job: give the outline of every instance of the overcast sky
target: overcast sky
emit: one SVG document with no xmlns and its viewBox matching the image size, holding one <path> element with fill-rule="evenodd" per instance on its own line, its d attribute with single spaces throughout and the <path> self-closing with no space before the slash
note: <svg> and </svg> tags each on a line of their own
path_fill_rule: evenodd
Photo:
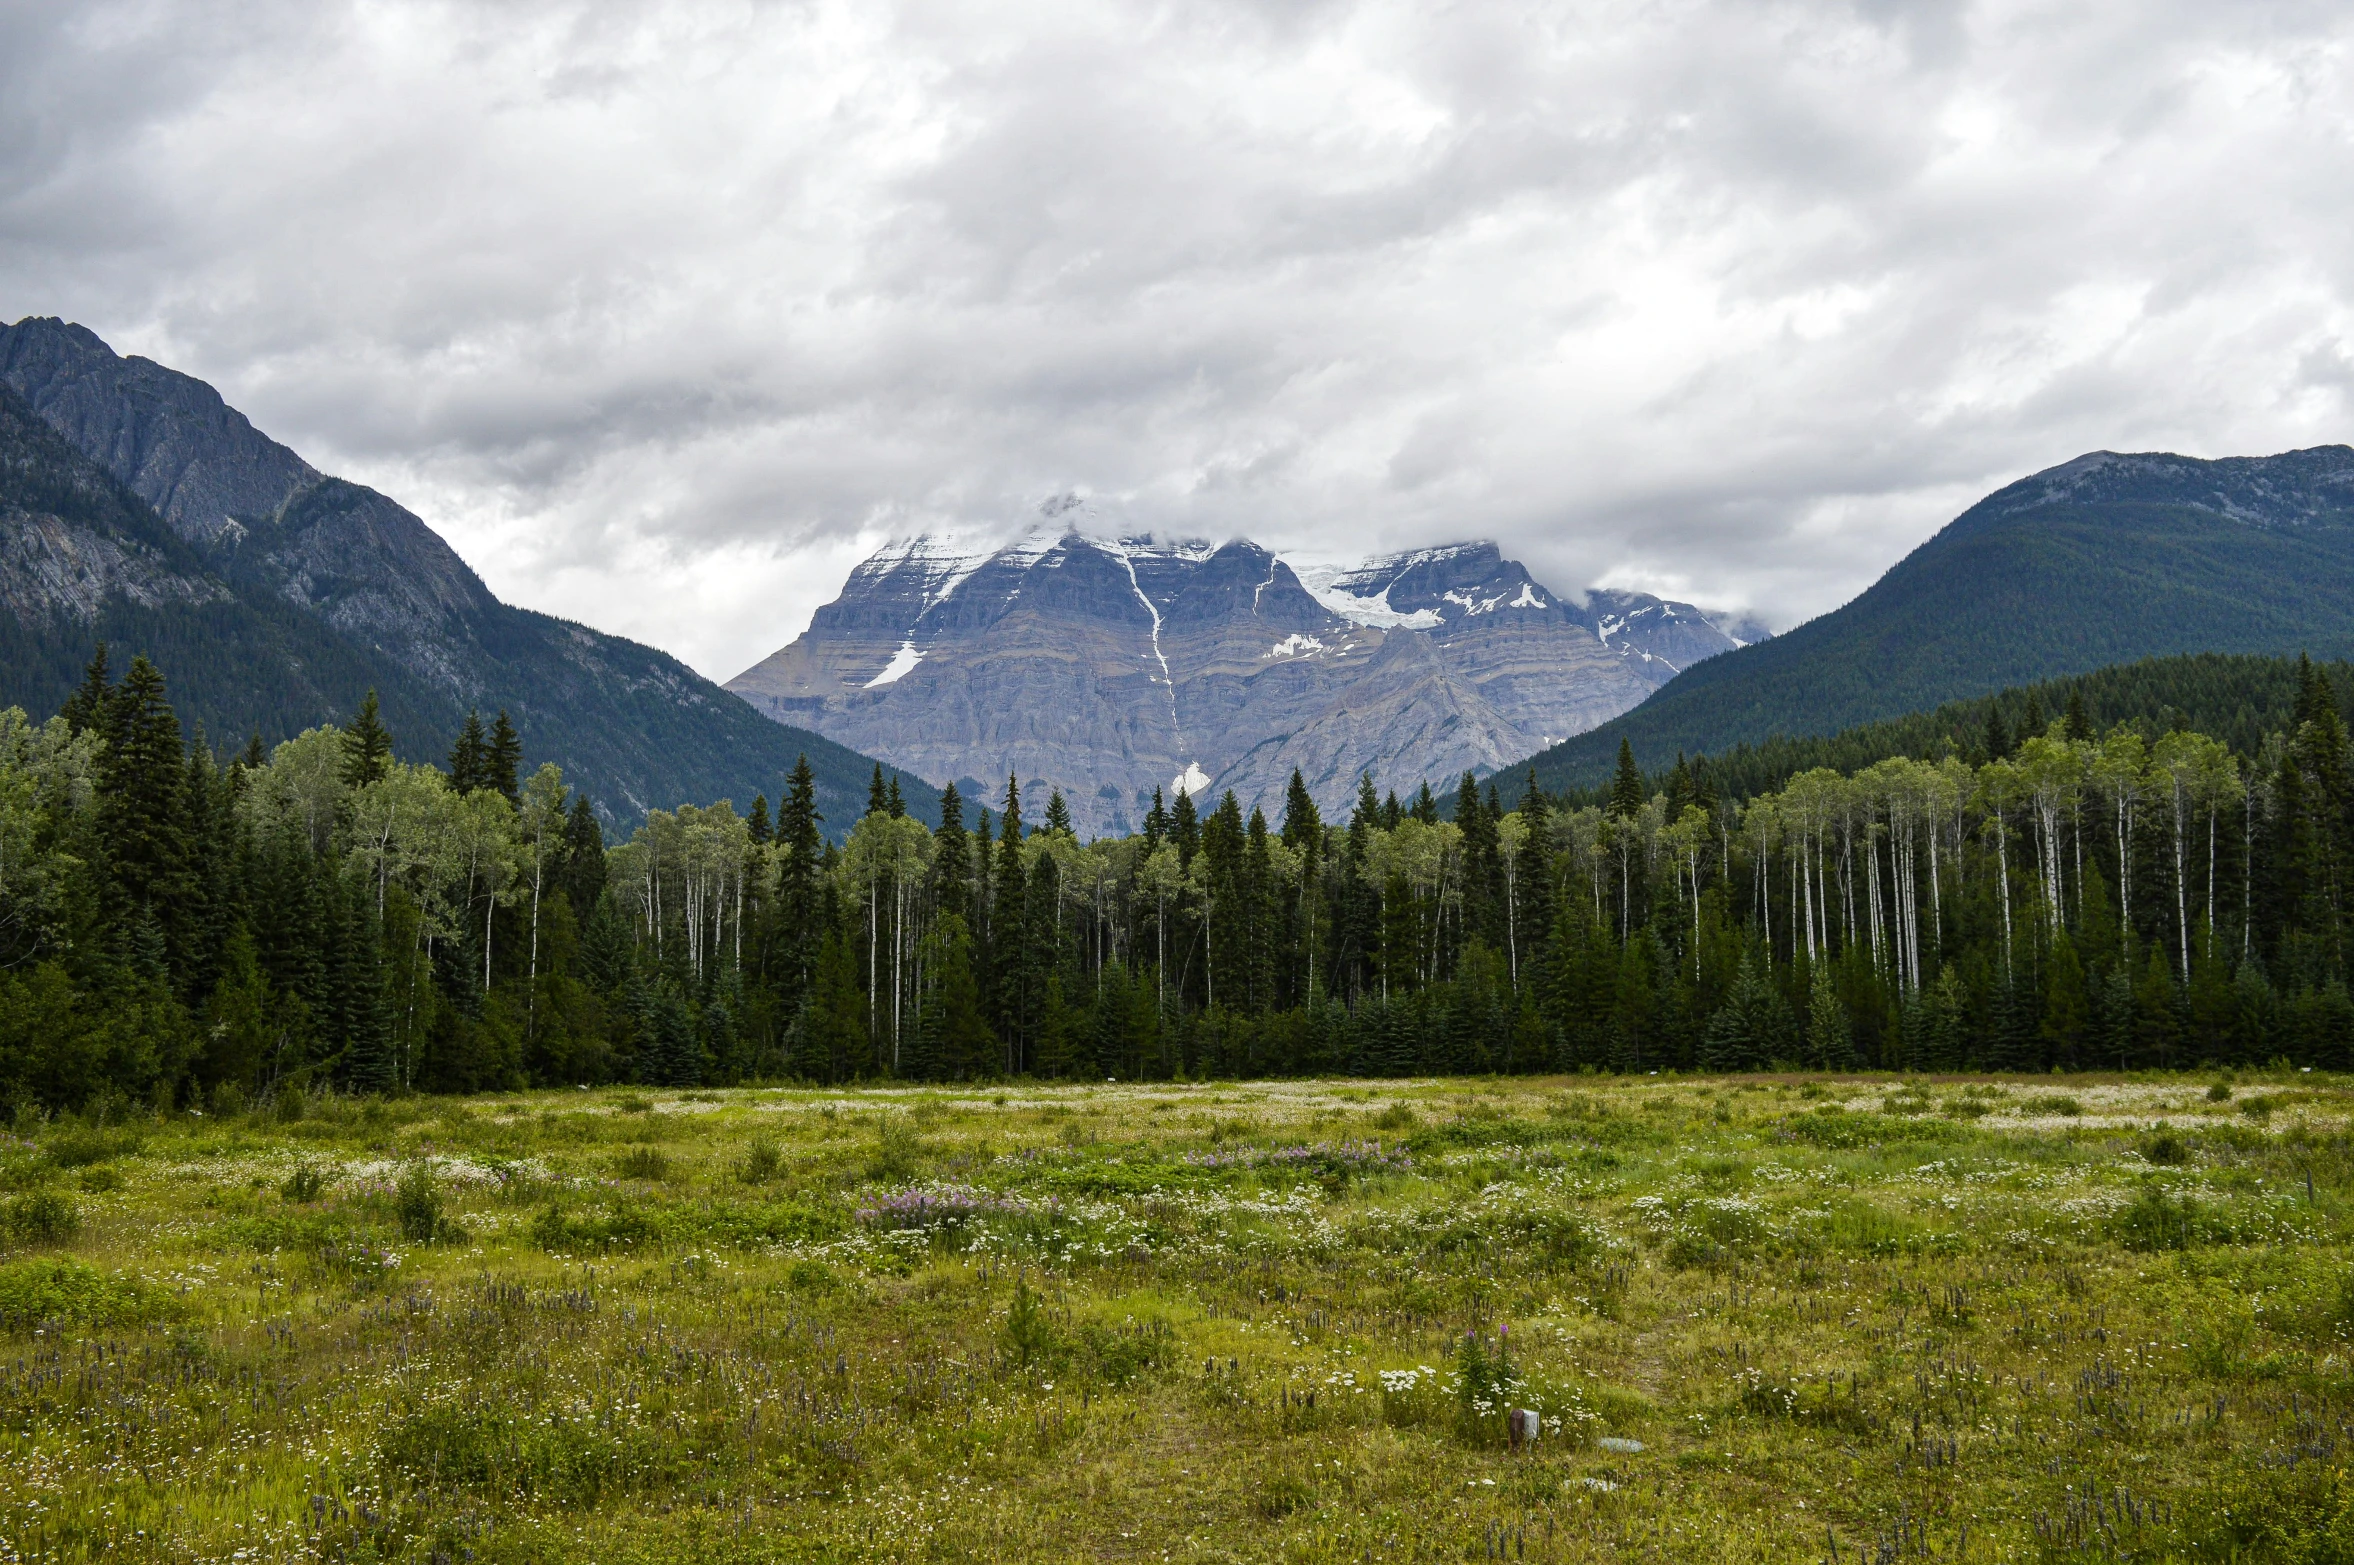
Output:
<svg viewBox="0 0 2354 1565">
<path fill-rule="evenodd" d="M 2354 438 L 2354 6 L 2172 0 L 2069 3 L 1171 4 L 395 3 L 0 0 L 0 318 L 57 314 L 206 380 L 317 465 L 382 487 L 443 531 L 503 597 L 657 643 L 722 680 L 791 638 L 875 544 L 922 527 L 1015 531 L 1044 497 L 1074 489 L 1161 531 L 1243 536 L 1316 557 L 1491 535 L 1554 587 L 1637 586 L 1790 624 L 1841 603 L 1981 493 L 2092 448 L 2254 454 Z"/>
</svg>

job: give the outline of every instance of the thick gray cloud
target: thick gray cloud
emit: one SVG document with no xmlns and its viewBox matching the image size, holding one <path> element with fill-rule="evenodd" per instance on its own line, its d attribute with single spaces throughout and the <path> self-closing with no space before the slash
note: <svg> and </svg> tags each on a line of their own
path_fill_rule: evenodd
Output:
<svg viewBox="0 0 2354 1565">
<path fill-rule="evenodd" d="M 1788 623 L 1839 603 L 1982 491 L 2093 447 L 2258 453 L 2347 438 L 2354 383 L 2354 14 L 2327 4 L 1993 3 L 1218 4 L 672 3 L 338 4 L 156 0 L 64 7 L 0 0 L 0 315 L 59 314 L 205 378 L 320 465 L 379 485 L 438 525 L 504 596 L 656 642 L 723 678 L 791 637 L 868 548 L 911 527 L 1013 530 L 1045 495 L 1080 488 L 1142 523 L 1337 557 L 1464 536 L 1496 536 L 1552 584 L 1644 586 Z"/>
</svg>

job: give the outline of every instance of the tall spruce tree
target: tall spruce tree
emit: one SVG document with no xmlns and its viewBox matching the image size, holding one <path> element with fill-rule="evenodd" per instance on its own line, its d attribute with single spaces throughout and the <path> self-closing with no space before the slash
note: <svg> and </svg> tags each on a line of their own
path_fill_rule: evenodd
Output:
<svg viewBox="0 0 2354 1565">
<path fill-rule="evenodd" d="M 392 758 L 392 739 L 381 718 L 377 692 L 371 687 L 344 733 L 343 781 L 347 788 L 358 789 L 380 780 L 388 774 Z"/>
<path fill-rule="evenodd" d="M 821 896 L 824 843 L 819 828 L 823 820 L 816 807 L 814 774 L 805 754 L 798 757 L 778 813 L 776 842 L 785 851 L 779 866 L 776 915 L 778 922 L 778 994 L 788 1016 L 797 1011 L 807 995 L 827 930 Z"/>
<path fill-rule="evenodd" d="M 478 711 L 470 710 L 450 753 L 448 764 L 450 787 L 455 793 L 468 794 L 486 786 L 487 748 L 488 742 Z"/>
<path fill-rule="evenodd" d="M 932 883 L 932 903 L 942 918 L 953 915 L 966 924 L 959 946 L 962 960 L 970 966 L 971 946 L 969 916 L 971 909 L 971 867 L 963 821 L 963 799 L 953 781 L 943 787 L 941 795 L 941 826 L 935 837 Z"/>
<path fill-rule="evenodd" d="M 2065 737 L 2072 743 L 2087 743 L 2092 738 L 2092 730 L 2084 700 L 2081 686 L 2071 688 L 2065 716 Z"/>
<path fill-rule="evenodd" d="M 1614 775 L 1608 795 L 1607 812 L 1617 819 L 1631 820 L 1640 814 L 1647 797 L 1641 772 L 1638 768 L 1629 741 L 1622 737 Z"/>
<path fill-rule="evenodd" d="M 563 842 L 563 858 L 558 877 L 577 924 L 585 929 L 607 886 L 607 869 L 601 827 L 586 795 L 575 792 L 567 817 Z"/>
<path fill-rule="evenodd" d="M 79 683 L 58 713 L 76 734 L 93 729 L 103 734 L 109 730 L 108 707 L 113 693 L 106 643 L 99 641 Z"/>
<path fill-rule="evenodd" d="M 191 845 L 186 771 L 180 724 L 168 700 L 163 676 L 140 654 L 108 703 L 108 746 L 104 758 L 97 819 L 109 914 L 117 929 L 136 934 L 138 925 L 150 922 L 161 937 L 164 961 L 185 964 L 191 953 Z"/>
<path fill-rule="evenodd" d="M 1322 824 L 1316 804 L 1305 783 L 1303 773 L 1295 767 L 1286 790 L 1285 804 L 1280 835 L 1284 845 L 1296 852 L 1307 852 L 1317 845 L 1321 836 Z"/>
<path fill-rule="evenodd" d="M 988 949 L 991 974 L 991 999 L 995 1029 L 1005 1048 L 1004 1070 L 1010 1075 L 1023 1072 L 1031 1013 L 1025 980 L 1029 954 L 1026 950 L 1024 916 L 1027 906 L 1027 879 L 1021 853 L 1023 831 L 1017 778 L 1009 773 L 990 891 L 990 935 Z"/>
<path fill-rule="evenodd" d="M 523 756 L 519 737 L 505 710 L 501 709 L 480 754 L 482 771 L 481 786 L 499 794 L 511 804 L 520 803 L 519 782 Z"/>
</svg>

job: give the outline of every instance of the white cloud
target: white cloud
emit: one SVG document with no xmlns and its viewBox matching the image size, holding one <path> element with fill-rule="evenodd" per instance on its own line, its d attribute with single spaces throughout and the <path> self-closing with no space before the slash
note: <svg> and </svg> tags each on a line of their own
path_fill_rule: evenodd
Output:
<svg viewBox="0 0 2354 1565">
<path fill-rule="evenodd" d="M 1147 521 L 1327 556 L 1491 534 L 1555 586 L 1648 585 L 1790 621 L 1841 602 L 1978 492 L 2093 447 L 2264 452 L 2347 436 L 2354 18 L 2330 5 L 1600 3 L 1519 9 L 1376 3 L 1150 6 L 775 3 L 331 5 L 140 1 L 0 12 L 0 315 L 61 314 L 205 379 L 319 464 L 386 488 L 440 527 L 505 597 L 657 642 L 722 678 L 787 640 L 882 536 L 917 525 L 1015 526 L 1040 496 L 1080 487 Z"/>
</svg>

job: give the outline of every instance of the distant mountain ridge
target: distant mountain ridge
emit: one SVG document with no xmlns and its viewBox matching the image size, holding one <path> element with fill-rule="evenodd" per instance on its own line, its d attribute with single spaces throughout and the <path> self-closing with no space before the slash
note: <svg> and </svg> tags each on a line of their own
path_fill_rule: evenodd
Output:
<svg viewBox="0 0 2354 1565">
<path fill-rule="evenodd" d="M 1740 644 L 1694 608 L 1637 594 L 1596 592 L 1582 602 L 1553 593 L 1489 542 L 1460 543 L 1305 573 L 1252 541 L 1161 540 L 1121 534 L 1080 501 L 1051 501 L 1028 536 L 1002 548 L 970 552 L 929 536 L 890 544 L 862 563 L 801 636 L 726 685 L 778 720 L 799 723 L 937 782 L 971 778 L 996 795 L 1009 771 L 1027 785 L 1060 788 L 1083 831 L 1135 830 L 1155 788 L 1233 788 L 1244 803 L 1275 807 L 1295 767 L 1323 804 L 1345 804 L 1363 772 L 1400 789 L 1506 765 L 1629 707 L 1682 668 Z"/>
<path fill-rule="evenodd" d="M 0 600 L 9 610 L 0 700 L 52 711 L 97 636 L 158 656 L 185 711 L 204 718 L 216 744 L 257 729 L 270 739 L 348 715 L 373 685 L 405 754 L 428 759 L 445 748 L 468 707 L 509 710 L 531 761 L 552 760 L 618 824 L 651 807 L 778 794 L 798 752 L 806 750 L 819 780 L 820 805 L 839 829 L 862 810 L 871 761 L 815 734 L 779 727 L 663 652 L 500 602 L 437 533 L 386 495 L 324 474 L 256 429 L 209 385 L 144 359 L 120 357 L 86 327 L 31 317 L 0 329 L 0 382 L 16 411 L 0 418 L 14 462 L 0 463 Z M 936 794 L 910 778 L 909 805 L 920 813 L 936 811 Z M 111 486 L 74 467 L 63 450 L 103 471 Z M 30 413 L 60 444 L 52 449 L 23 416 Z"/>
<path fill-rule="evenodd" d="M 1645 766 L 1784 736 L 1821 735 L 1996 691 L 2146 658 L 2195 653 L 2354 654 L 2354 448 L 2335 444 L 2267 456 L 2206 460 L 2165 453 L 2091 453 L 2009 484 L 1975 504 L 1840 610 L 1680 674 L 1640 706 L 1533 758 L 1539 780 L 1553 788 L 1592 786 L 1607 776 L 1623 738 Z"/>
</svg>

